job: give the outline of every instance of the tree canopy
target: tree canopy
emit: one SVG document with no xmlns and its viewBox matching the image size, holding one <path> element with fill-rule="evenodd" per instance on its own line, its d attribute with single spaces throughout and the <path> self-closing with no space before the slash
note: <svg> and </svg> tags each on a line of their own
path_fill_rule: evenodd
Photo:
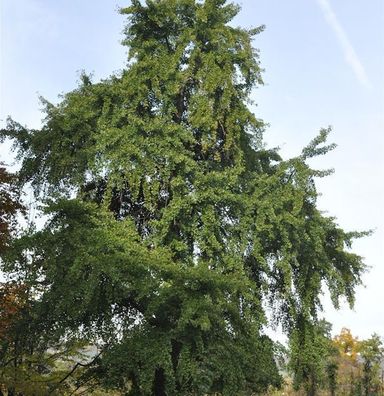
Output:
<svg viewBox="0 0 384 396">
<path fill-rule="evenodd" d="M 120 10 L 128 19 L 123 45 L 129 48 L 128 64 L 121 72 L 94 84 L 90 76 L 82 74 L 79 87 L 65 95 L 57 106 L 44 99 L 45 119 L 41 129 L 29 129 L 10 119 L 0 136 L 13 139 L 21 165 L 20 178 L 22 185 L 31 185 L 49 220 L 42 229 L 29 231 L 14 241 L 13 250 L 3 257 L 3 268 L 29 285 L 34 294 L 33 313 L 35 334 L 49 346 L 54 340 L 82 339 L 99 348 L 100 354 L 87 368 L 85 378 L 96 378 L 102 386 L 135 395 L 198 394 L 247 395 L 281 383 L 273 355 L 275 345 L 264 333 L 268 308 L 273 310 L 272 324 L 281 324 L 288 335 L 304 345 L 308 327 L 317 322 L 322 287 L 326 284 L 336 307 L 341 296 L 353 303 L 355 286 L 360 283 L 365 267 L 360 257 L 349 251 L 353 238 L 362 234 L 346 232 L 317 208 L 315 178 L 330 173 L 311 169 L 307 159 L 326 153 L 335 146 L 325 144 L 330 129 L 325 129 L 295 158 L 283 160 L 276 149 L 266 149 L 262 139 L 266 125 L 251 112 L 249 105 L 250 91 L 262 82 L 258 51 L 253 48 L 253 39 L 263 28 L 248 29 L 231 26 L 230 22 L 239 11 L 239 7 L 224 0 L 148 0 L 144 3 L 133 0 L 131 6 Z"/>
</svg>

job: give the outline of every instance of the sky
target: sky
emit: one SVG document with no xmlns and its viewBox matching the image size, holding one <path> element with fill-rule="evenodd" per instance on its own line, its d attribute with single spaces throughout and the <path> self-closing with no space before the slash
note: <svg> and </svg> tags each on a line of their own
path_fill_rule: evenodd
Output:
<svg viewBox="0 0 384 396">
<path fill-rule="evenodd" d="M 339 146 L 333 152 L 312 161 L 313 166 L 322 169 L 335 168 L 334 174 L 318 181 L 317 185 L 320 192 L 319 207 L 330 216 L 335 216 L 339 225 L 347 230 L 375 230 L 373 236 L 356 241 L 353 251 L 364 257 L 370 269 L 363 277 L 364 286 L 357 288 L 355 308 L 351 311 L 345 304 L 337 311 L 333 309 L 326 292 L 323 299 L 325 316 L 333 325 L 333 333 L 339 333 L 342 327 L 350 328 L 359 338 L 368 338 L 374 331 L 384 337 L 384 184 L 384 2 L 380 0 L 243 0 L 238 2 L 243 7 L 233 23 L 244 27 L 266 26 L 266 30 L 255 38 L 254 46 L 260 49 L 261 64 L 264 69 L 264 86 L 258 87 L 252 94 L 254 114 L 269 124 L 264 139 L 269 148 L 279 146 L 285 158 L 295 156 L 318 132 L 321 127 L 333 126 L 330 142 L 335 142 Z M 128 5 L 128 0 L 1 0 L 0 5 L 1 20 L 0 41 L 0 122 L 3 126 L 7 115 L 32 128 L 39 128 L 43 116 L 40 111 L 39 94 L 53 102 L 59 101 L 58 95 L 76 87 L 80 71 L 93 72 L 95 82 L 126 66 L 127 49 L 120 45 L 125 20 L 117 11 L 118 7 Z M 11 165 L 13 159 L 7 143 L 0 146 L 0 160 Z"/>
</svg>

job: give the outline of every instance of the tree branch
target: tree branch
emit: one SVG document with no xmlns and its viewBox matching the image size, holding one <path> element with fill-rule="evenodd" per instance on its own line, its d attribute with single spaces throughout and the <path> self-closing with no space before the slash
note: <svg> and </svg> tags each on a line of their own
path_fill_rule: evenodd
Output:
<svg viewBox="0 0 384 396">
<path fill-rule="evenodd" d="M 83 363 L 77 362 L 71 370 L 49 391 L 48 395 L 50 395 L 65 381 L 71 376 L 72 376 L 75 371 L 80 367 L 88 367 L 95 363 L 95 362 L 101 355 L 104 352 L 105 348 L 99 352 L 89 363 Z"/>
</svg>

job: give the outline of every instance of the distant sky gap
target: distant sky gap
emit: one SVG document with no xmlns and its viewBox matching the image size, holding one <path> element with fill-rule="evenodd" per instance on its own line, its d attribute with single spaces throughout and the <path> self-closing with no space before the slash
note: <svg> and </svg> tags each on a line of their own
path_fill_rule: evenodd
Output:
<svg viewBox="0 0 384 396">
<path fill-rule="evenodd" d="M 364 68 L 357 55 L 345 31 L 338 20 L 328 0 L 317 0 L 323 12 L 325 18 L 335 33 L 341 47 L 344 53 L 344 56 L 346 61 L 352 69 L 356 77 L 360 84 L 366 88 L 370 89 L 372 86 L 369 80 Z"/>
</svg>

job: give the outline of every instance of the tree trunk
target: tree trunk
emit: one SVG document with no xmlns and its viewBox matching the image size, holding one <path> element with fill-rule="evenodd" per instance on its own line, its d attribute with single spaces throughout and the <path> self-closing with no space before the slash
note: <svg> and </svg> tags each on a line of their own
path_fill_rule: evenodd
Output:
<svg viewBox="0 0 384 396">
<path fill-rule="evenodd" d="M 165 387 L 165 380 L 164 369 L 162 368 L 158 368 L 155 373 L 155 377 L 153 387 L 153 396 L 166 396 Z"/>
<path fill-rule="evenodd" d="M 309 386 L 307 392 L 307 396 L 316 396 L 317 391 L 316 386 L 316 381 L 315 377 L 312 372 L 310 379 Z"/>
</svg>

